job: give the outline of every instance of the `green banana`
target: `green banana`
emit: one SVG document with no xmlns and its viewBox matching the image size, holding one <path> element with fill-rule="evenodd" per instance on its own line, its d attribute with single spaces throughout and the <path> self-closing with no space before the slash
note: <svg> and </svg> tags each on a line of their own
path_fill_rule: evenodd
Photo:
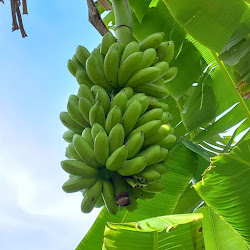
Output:
<svg viewBox="0 0 250 250">
<path fill-rule="evenodd" d="M 106 119 L 105 124 L 105 129 L 107 133 L 108 134 L 109 134 L 111 130 L 116 124 L 121 123 L 122 117 L 122 113 L 120 107 L 117 105 L 113 107 L 109 112 Z"/>
<path fill-rule="evenodd" d="M 149 106 L 149 101 L 147 97 L 148 96 L 141 96 L 143 97 L 139 97 L 137 100 L 141 103 L 142 107 L 141 111 L 141 115 L 143 115 L 148 108 Z"/>
<path fill-rule="evenodd" d="M 152 48 L 148 48 L 150 49 L 146 49 L 143 53 L 142 66 L 142 68 L 146 68 L 152 66 L 152 65 L 154 62 L 156 58 L 156 50 Z"/>
<path fill-rule="evenodd" d="M 67 152 L 69 156 L 71 156 L 72 159 L 76 159 L 78 161 L 82 161 L 81 157 L 79 156 L 74 147 L 73 143 L 71 143 L 67 146 L 66 151 Z"/>
<path fill-rule="evenodd" d="M 104 129 L 100 124 L 96 123 L 94 123 L 91 129 L 91 134 L 93 142 L 94 141 L 96 136 L 97 136 L 97 135 L 101 130 L 105 130 Z"/>
<path fill-rule="evenodd" d="M 74 77 L 78 68 L 82 68 L 78 63 L 70 59 L 69 58 L 67 65 L 67 67 L 70 73 L 71 73 Z"/>
<path fill-rule="evenodd" d="M 83 46 L 79 45 L 76 50 L 76 55 L 78 59 L 81 63 L 84 67 L 85 66 L 87 58 L 90 56 L 90 52 Z"/>
<path fill-rule="evenodd" d="M 163 174 L 167 173 L 167 168 L 165 164 L 161 163 L 157 163 L 152 165 L 151 165 L 146 168 L 148 170 L 154 170 L 161 174 L 161 175 L 165 175 Z"/>
<path fill-rule="evenodd" d="M 88 213 L 92 211 L 95 205 L 101 194 L 102 190 L 102 186 L 103 184 L 101 179 L 98 179 L 86 192 L 86 193 L 82 201 L 81 206 L 81 211 L 84 213 Z"/>
<path fill-rule="evenodd" d="M 75 102 L 77 101 L 69 100 L 67 105 L 67 109 L 69 114 L 73 120 L 79 124 L 80 126 L 85 128 L 89 126 L 89 124 L 84 118 L 81 113 L 79 109 L 79 101 Z"/>
<path fill-rule="evenodd" d="M 103 130 L 96 135 L 94 142 L 94 153 L 96 161 L 97 161 L 100 165 L 105 166 L 107 160 L 109 156 L 109 144 L 108 137 L 105 131 Z"/>
<path fill-rule="evenodd" d="M 171 132 L 169 133 L 174 135 L 175 133 L 175 131 L 173 127 L 171 127 L 170 131 Z"/>
<path fill-rule="evenodd" d="M 112 214 L 116 215 L 119 211 L 119 206 L 117 206 L 115 198 L 115 193 L 114 188 L 111 182 L 109 181 L 103 180 L 103 185 L 102 196 L 106 206 L 107 210 Z"/>
<path fill-rule="evenodd" d="M 162 99 L 166 98 L 169 94 L 167 90 L 164 87 L 157 85 L 149 83 L 144 83 L 146 84 L 143 84 L 134 88 L 135 91 L 138 92 L 143 92 L 147 95 L 152 96 L 157 98 Z"/>
<path fill-rule="evenodd" d="M 172 59 L 174 55 L 174 42 L 172 41 L 168 41 L 168 49 L 167 47 L 166 52 L 164 56 L 159 60 L 164 61 L 165 61 L 169 63 Z"/>
<path fill-rule="evenodd" d="M 156 162 L 156 163 L 163 162 L 167 159 L 168 155 L 168 149 L 161 147 L 160 150 L 160 154 Z"/>
<path fill-rule="evenodd" d="M 157 57 L 159 57 L 160 60 L 165 56 L 169 48 L 169 42 L 167 41 L 165 41 L 161 43 L 156 49 L 156 53 Z"/>
<path fill-rule="evenodd" d="M 63 169 L 65 171 L 70 174 L 72 174 L 78 176 L 89 177 L 93 177 L 98 175 L 98 171 L 97 169 L 90 166 L 80 161 L 74 160 L 65 160 L 61 162 L 61 166 Z"/>
<path fill-rule="evenodd" d="M 74 176 L 70 178 L 63 184 L 62 189 L 67 193 L 69 193 L 76 192 L 89 187 L 93 185 L 96 181 L 97 180 L 97 176 L 86 178 L 88 177 L 84 177 Z"/>
<path fill-rule="evenodd" d="M 138 43 L 139 42 L 133 41 L 129 43 L 125 48 L 121 58 L 121 64 L 132 54 L 136 52 L 140 52 L 140 47 Z"/>
<path fill-rule="evenodd" d="M 142 131 L 135 133 L 129 140 L 127 140 L 125 145 L 127 146 L 128 152 L 127 159 L 131 159 L 132 158 L 138 153 L 142 146 L 144 141 L 144 135 Z"/>
<path fill-rule="evenodd" d="M 65 131 L 63 135 L 63 138 L 66 142 L 71 143 L 74 135 L 75 135 L 75 132 L 71 130 L 67 130 L 69 131 Z"/>
<path fill-rule="evenodd" d="M 105 114 L 106 115 L 108 114 L 110 107 L 110 101 L 109 97 L 107 93 L 104 89 L 99 89 L 97 92 L 96 97 L 95 95 L 95 99 L 96 103 L 98 101 L 100 101 L 103 107 Z"/>
<path fill-rule="evenodd" d="M 123 145 L 125 136 L 124 130 L 122 125 L 120 124 L 116 124 L 111 130 L 109 134 L 109 149 L 111 155 L 116 149 L 117 149 Z"/>
<path fill-rule="evenodd" d="M 150 83 L 152 84 L 158 85 L 164 87 L 165 87 L 165 80 L 162 78 L 160 78 L 152 82 Z"/>
<path fill-rule="evenodd" d="M 145 94 L 143 93 L 138 93 L 134 95 L 130 98 L 128 100 L 127 104 L 127 108 L 136 100 L 137 100 L 142 97 L 145 97 Z"/>
<path fill-rule="evenodd" d="M 94 85 L 93 84 L 91 80 L 89 78 L 85 70 L 86 69 L 80 68 L 78 68 L 75 74 L 75 77 L 79 85 L 85 84 L 86 85 L 90 88 Z"/>
<path fill-rule="evenodd" d="M 166 189 L 166 185 L 163 183 L 159 181 L 157 181 L 153 183 L 149 183 L 147 189 L 145 190 L 146 192 L 155 193 L 161 192 L 165 190 Z"/>
<path fill-rule="evenodd" d="M 106 91 L 104 88 L 98 85 L 94 85 L 91 87 L 91 91 L 94 97 L 96 97 L 97 93 L 99 90 L 103 90 Z"/>
<path fill-rule="evenodd" d="M 94 49 L 91 53 L 90 57 L 91 56 L 97 57 L 95 58 L 97 59 L 99 64 L 102 71 L 104 70 L 104 58 L 102 54 L 100 53 L 100 49 Z"/>
<path fill-rule="evenodd" d="M 172 147 L 176 142 L 176 136 L 175 136 L 171 134 L 170 134 L 158 143 L 161 147 L 168 148 Z"/>
<path fill-rule="evenodd" d="M 133 73 L 137 71 L 141 68 L 141 62 L 143 57 L 143 53 L 141 52 L 135 52 L 126 58 L 126 59 L 121 65 L 118 72 L 118 82 L 120 87 L 122 87 L 126 85 L 126 83 Z"/>
<path fill-rule="evenodd" d="M 116 171 L 122 176 L 128 176 L 135 175 L 139 173 L 146 167 L 147 163 L 147 158 L 143 156 L 141 157 L 137 157 L 130 160 L 125 161 L 121 168 L 120 168 Z"/>
<path fill-rule="evenodd" d="M 107 32 L 103 37 L 100 48 L 100 52 L 104 57 L 107 54 L 110 47 L 114 42 L 115 44 L 115 38 L 111 32 Z"/>
<path fill-rule="evenodd" d="M 158 145 L 153 145 L 155 146 L 152 146 L 146 149 L 140 153 L 135 156 L 140 157 L 146 157 L 147 159 L 147 165 L 145 166 L 148 166 L 157 162 L 158 157 L 159 158 L 161 150 L 159 149 L 162 148 Z"/>
<path fill-rule="evenodd" d="M 108 52 L 112 50 L 117 50 L 120 56 L 123 52 L 124 50 L 124 44 L 119 42 L 116 42 L 112 44 L 109 49 Z"/>
<path fill-rule="evenodd" d="M 141 41 L 139 45 L 140 45 L 140 49 L 143 51 L 144 51 L 149 48 L 153 48 L 156 49 L 162 42 L 165 36 L 165 33 L 161 32 L 157 32 L 159 33 L 154 33 L 148 36 Z"/>
<path fill-rule="evenodd" d="M 131 178 L 126 178 L 126 182 L 134 189 L 139 187 L 139 184 L 135 179 Z"/>
<path fill-rule="evenodd" d="M 96 160 L 95 158 L 95 154 L 93 149 L 85 139 L 81 136 L 76 134 L 73 138 L 73 144 L 76 151 L 83 161 L 85 162 L 89 165 L 93 167 L 98 167 L 100 166 Z"/>
<path fill-rule="evenodd" d="M 90 124 L 92 127 L 94 123 L 99 123 L 103 128 L 105 125 L 105 113 L 102 105 L 100 101 L 97 101 L 90 110 L 89 114 L 89 118 Z"/>
<path fill-rule="evenodd" d="M 144 140 L 143 146 L 153 145 L 158 143 L 159 142 L 164 138 L 169 135 L 171 127 L 169 124 L 162 124 L 156 134 L 153 135 Z"/>
<path fill-rule="evenodd" d="M 101 86 L 107 90 L 112 90 L 112 86 L 110 85 L 106 79 L 104 74 L 104 70 L 101 64 L 100 65 L 100 61 L 97 56 L 93 55 L 92 55 L 87 59 L 86 64 L 86 70 L 88 75 L 90 79 L 93 83 Z"/>
<path fill-rule="evenodd" d="M 119 94 L 120 93 L 124 93 L 127 97 L 127 99 L 130 99 L 133 95 L 133 89 L 129 87 L 125 87 L 127 88 L 123 88 L 122 90 L 119 90 L 121 91 L 117 93 Z"/>
<path fill-rule="evenodd" d="M 68 101 L 71 101 L 69 100 L 76 102 L 76 104 L 79 100 L 79 99 L 75 94 L 74 96 L 73 94 L 69 96 Z"/>
<path fill-rule="evenodd" d="M 109 157 L 106 162 L 106 168 L 111 171 L 115 171 L 119 169 L 123 164 L 127 158 L 128 154 L 128 149 L 126 145 L 123 145 L 114 151 Z"/>
<path fill-rule="evenodd" d="M 73 159 L 73 158 L 68 152 L 66 147 L 65 153 L 65 157 L 69 159 Z"/>
<path fill-rule="evenodd" d="M 163 102 L 159 102 L 159 104 L 161 108 L 163 111 L 167 111 L 169 109 L 169 105 L 168 104 Z"/>
<path fill-rule="evenodd" d="M 176 67 L 170 67 L 169 69 L 163 77 L 165 81 L 165 83 L 169 82 L 175 78 L 178 72 L 178 68 Z"/>
<path fill-rule="evenodd" d="M 105 205 L 101 194 L 100 195 L 95 204 L 95 208 L 99 208 Z"/>
<path fill-rule="evenodd" d="M 147 183 L 152 183 L 160 179 L 161 178 L 161 174 L 158 172 L 154 170 L 150 169 L 148 170 L 147 168 L 145 169 L 141 172 L 138 174 L 136 175 L 138 176 L 146 179 L 147 181 Z"/>
<path fill-rule="evenodd" d="M 90 100 L 90 102 L 93 106 L 95 104 L 95 100 L 90 88 L 87 85 L 83 84 L 82 86 L 81 84 L 78 90 L 77 97 L 78 95 L 79 99 L 82 97 L 86 98 L 89 102 Z"/>
<path fill-rule="evenodd" d="M 110 108 L 111 110 L 114 106 L 118 105 L 120 108 L 123 115 L 126 109 L 127 103 L 127 97 L 125 93 L 124 92 L 120 92 L 116 95 L 115 95 L 111 102 Z"/>
<path fill-rule="evenodd" d="M 162 62 L 159 62 L 153 65 L 153 67 L 159 68 L 161 71 L 160 77 L 163 77 L 167 72 L 169 68 L 169 63 L 164 61 L 160 61 Z"/>
<path fill-rule="evenodd" d="M 149 83 L 159 78 L 161 74 L 161 69 L 157 67 L 149 67 L 140 70 L 134 73 L 129 79 L 126 84 L 126 86 L 131 87 L 136 87 L 142 85 L 146 83 Z"/>
<path fill-rule="evenodd" d="M 93 105 L 89 100 L 84 97 L 80 97 L 79 102 L 79 110 L 82 116 L 88 123 L 90 122 L 89 119 L 89 113 Z"/>
<path fill-rule="evenodd" d="M 94 140 L 92 138 L 91 132 L 91 128 L 87 127 L 89 128 L 85 128 L 82 133 L 82 137 L 87 141 L 92 148 L 94 148 Z"/>
<path fill-rule="evenodd" d="M 135 128 L 136 128 L 143 125 L 144 124 L 150 121 L 155 120 L 161 120 L 162 115 L 163 113 L 162 109 L 158 108 L 154 109 L 153 109 L 147 112 L 139 118 L 135 126 Z"/>
<path fill-rule="evenodd" d="M 153 193 L 146 192 L 146 190 L 141 190 L 141 195 L 140 199 L 145 200 L 151 200 L 155 197 L 155 193 L 151 192 Z"/>
<path fill-rule="evenodd" d="M 127 139 L 129 139 L 136 133 L 140 131 L 142 131 L 144 134 L 144 139 L 146 139 L 151 136 L 155 134 L 159 129 L 161 125 L 161 121 L 159 120 L 155 120 L 151 121 L 133 130 L 129 135 Z"/>
<path fill-rule="evenodd" d="M 131 197 L 131 204 L 125 207 L 127 211 L 132 212 L 136 211 L 138 208 L 138 203 L 136 199 L 134 199 L 136 198 L 132 196 L 134 195 L 130 195 Z"/>
<path fill-rule="evenodd" d="M 78 59 L 75 53 L 72 58 L 72 61 L 76 62 L 80 67 L 84 67 L 84 65 L 82 65 L 80 61 Z"/>
<path fill-rule="evenodd" d="M 64 126 L 65 126 L 69 129 L 79 134 L 81 133 L 84 128 L 74 121 L 68 113 L 69 112 L 61 112 L 60 115 L 60 119 Z"/>
<path fill-rule="evenodd" d="M 139 101 L 135 100 L 126 110 L 122 118 L 122 124 L 125 132 L 125 136 L 129 134 L 133 129 L 137 121 L 140 116 L 142 107 L 141 103 Z"/>
</svg>

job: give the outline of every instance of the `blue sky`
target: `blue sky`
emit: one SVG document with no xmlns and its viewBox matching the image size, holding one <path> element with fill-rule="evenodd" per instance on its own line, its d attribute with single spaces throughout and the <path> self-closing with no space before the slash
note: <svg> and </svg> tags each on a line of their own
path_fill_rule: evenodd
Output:
<svg viewBox="0 0 250 250">
<path fill-rule="evenodd" d="M 0 235 L 1 249 L 8 250 L 20 249 L 25 250 L 37 250 L 74 249 L 78 244 L 91 226 L 99 212 L 96 208 L 90 215 L 82 214 L 80 210 L 81 193 L 67 194 L 62 191 L 61 186 L 68 176 L 60 167 L 60 161 L 64 159 L 64 155 L 66 144 L 61 137 L 65 129 L 59 119 L 59 112 L 66 110 L 66 102 L 69 95 L 76 93 L 78 85 L 67 69 L 67 61 L 74 54 L 76 47 L 80 44 L 85 46 L 90 50 L 94 49 L 101 41 L 101 36 L 88 22 L 86 1 L 74 1 L 57 0 L 53 1 L 28 1 L 28 7 L 29 15 L 22 17 L 28 37 L 23 39 L 19 31 L 12 32 L 11 15 L 9 1 L 5 1 L 5 6 L 0 2 L 0 83 L 1 87 L 0 96 L 0 150 Z"/>
</svg>

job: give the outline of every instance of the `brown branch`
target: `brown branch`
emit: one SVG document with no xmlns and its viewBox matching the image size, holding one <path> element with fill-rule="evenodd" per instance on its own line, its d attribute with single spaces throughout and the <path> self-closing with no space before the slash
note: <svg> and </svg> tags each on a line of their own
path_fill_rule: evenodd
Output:
<svg viewBox="0 0 250 250">
<path fill-rule="evenodd" d="M 102 19 L 96 6 L 93 0 L 87 0 L 88 10 L 89 17 L 89 21 L 96 29 L 102 36 L 109 31 L 106 26 L 102 20 Z"/>
<path fill-rule="evenodd" d="M 112 10 L 112 7 L 107 0 L 98 0 L 99 4 L 107 11 Z"/>
<path fill-rule="evenodd" d="M 23 12 L 23 14 L 28 14 L 27 5 L 27 4 L 26 0 L 22 0 Z"/>
<path fill-rule="evenodd" d="M 16 0 L 10 0 L 11 4 L 12 21 L 12 31 L 18 30 L 19 28 L 16 18 L 16 14 L 17 2 Z"/>
<path fill-rule="evenodd" d="M 21 13 L 19 7 L 17 7 L 16 10 L 17 15 L 20 28 L 21 33 L 23 38 L 25 38 L 27 35 L 24 29 L 22 20 Z"/>
</svg>

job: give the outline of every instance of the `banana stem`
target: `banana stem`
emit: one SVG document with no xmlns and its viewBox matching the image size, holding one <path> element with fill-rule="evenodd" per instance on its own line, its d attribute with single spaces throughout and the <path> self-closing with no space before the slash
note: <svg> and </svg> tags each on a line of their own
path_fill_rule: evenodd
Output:
<svg viewBox="0 0 250 250">
<path fill-rule="evenodd" d="M 115 32 L 118 41 L 126 45 L 130 42 L 134 40 L 133 36 L 132 25 L 132 18 L 131 11 L 128 0 L 112 0 L 112 2 L 115 18 L 116 27 Z"/>
</svg>

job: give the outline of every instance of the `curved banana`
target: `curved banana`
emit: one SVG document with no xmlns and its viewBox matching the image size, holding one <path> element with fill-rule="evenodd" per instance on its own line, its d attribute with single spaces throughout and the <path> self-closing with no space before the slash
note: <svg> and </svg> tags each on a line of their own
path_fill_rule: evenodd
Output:
<svg viewBox="0 0 250 250">
<path fill-rule="evenodd" d="M 110 47 L 114 42 L 115 44 L 115 38 L 111 32 L 107 32 L 107 34 L 106 32 L 104 36 L 103 36 L 100 48 L 100 52 L 104 57 L 107 54 Z"/>
<path fill-rule="evenodd" d="M 100 131 L 104 130 L 104 129 L 100 124 L 96 123 L 94 123 L 91 129 L 91 133 L 92 139 L 94 142 L 95 138 Z"/>
<path fill-rule="evenodd" d="M 84 85 L 80 85 L 80 87 L 79 87 L 77 95 L 79 99 L 82 97 L 83 97 L 90 101 L 90 102 L 93 106 L 95 104 L 95 100 L 90 88 L 87 85 L 83 84 Z"/>
<path fill-rule="evenodd" d="M 75 77 L 79 85 L 85 84 L 86 85 L 90 88 L 94 85 L 93 84 L 91 80 L 89 78 L 85 70 L 86 69 L 80 68 L 78 68 L 75 74 Z"/>
<path fill-rule="evenodd" d="M 71 143 L 74 135 L 75 135 L 75 132 L 71 130 L 68 130 L 64 132 L 63 137 L 63 138 L 66 142 Z"/>
<path fill-rule="evenodd" d="M 85 128 L 82 133 L 82 137 L 87 141 L 92 148 L 94 148 L 94 140 L 92 139 L 91 128 Z"/>
<path fill-rule="evenodd" d="M 151 200 L 155 197 L 155 193 L 151 192 L 151 193 L 145 191 L 147 190 L 141 190 L 141 195 L 140 199 L 145 200 Z"/>
<path fill-rule="evenodd" d="M 113 107 L 109 112 L 106 119 L 105 124 L 105 132 L 106 130 L 107 134 L 109 134 L 111 130 L 116 124 L 121 123 L 122 117 L 122 113 L 120 107 L 117 105 Z"/>
<path fill-rule="evenodd" d="M 96 103 L 98 101 L 100 101 L 103 107 L 105 114 L 107 115 L 109 111 L 110 107 L 110 99 L 107 93 L 104 89 L 99 89 L 97 92 L 96 97 L 95 95 L 95 99 Z"/>
<path fill-rule="evenodd" d="M 88 123 L 90 122 L 89 119 L 89 113 L 93 105 L 89 100 L 84 97 L 80 97 L 78 105 L 79 105 L 79 110 L 82 116 Z"/>
<path fill-rule="evenodd" d="M 159 149 L 162 148 L 158 145 L 153 145 L 155 146 L 152 146 L 148 148 L 135 156 L 139 157 L 143 157 L 143 156 L 147 158 L 147 165 L 145 166 L 148 166 L 157 162 L 158 157 L 159 158 L 161 150 Z"/>
<path fill-rule="evenodd" d="M 127 45 L 125 48 L 121 58 L 121 64 L 132 54 L 136 52 L 140 52 L 140 47 L 138 43 L 139 42 L 133 41 L 128 44 Z"/>
<path fill-rule="evenodd" d="M 156 49 L 156 53 L 157 57 L 161 60 L 166 54 L 169 48 L 169 41 L 165 41 L 161 43 Z"/>
<path fill-rule="evenodd" d="M 70 59 L 69 58 L 67 65 L 67 67 L 70 73 L 71 73 L 74 77 L 78 68 L 82 68 L 78 63 Z"/>
<path fill-rule="evenodd" d="M 117 149 L 123 145 L 125 136 L 124 130 L 122 125 L 120 124 L 116 124 L 111 130 L 109 134 L 109 149 L 111 155 L 116 149 Z"/>
<path fill-rule="evenodd" d="M 110 108 L 111 110 L 114 106 L 118 105 L 120 108 L 123 115 L 126 109 L 127 103 L 127 99 L 128 99 L 126 94 L 123 92 L 119 92 L 119 93 L 115 95 L 111 102 Z"/>
<path fill-rule="evenodd" d="M 166 189 L 166 185 L 163 183 L 159 181 L 157 181 L 153 183 L 149 183 L 147 189 L 145 190 L 146 192 L 155 193 L 161 192 L 165 190 Z"/>
<path fill-rule="evenodd" d="M 94 153 L 96 161 L 97 161 L 100 165 L 105 166 L 107 160 L 109 156 L 109 144 L 108 137 L 105 131 L 103 130 L 96 135 L 94 142 Z"/>
<path fill-rule="evenodd" d="M 82 161 L 81 157 L 80 157 L 74 147 L 73 142 L 71 143 L 67 146 L 66 151 L 71 158 L 76 160 L 78 161 Z"/>
<path fill-rule="evenodd" d="M 168 41 L 168 49 L 167 47 L 165 55 L 161 58 L 161 61 L 165 61 L 169 63 L 172 59 L 174 55 L 174 42 L 172 41 Z"/>
<path fill-rule="evenodd" d="M 153 120 L 161 120 L 163 112 L 162 109 L 158 108 L 154 109 L 153 109 L 147 112 L 139 118 L 135 126 L 135 128 L 136 128 L 143 125 L 144 124 Z"/>
<path fill-rule="evenodd" d="M 94 123 L 98 123 L 102 126 L 104 127 L 105 125 L 105 113 L 102 105 L 101 102 L 97 101 L 92 107 L 90 110 L 89 115 L 89 121 L 91 126 L 93 126 Z"/>
<path fill-rule="evenodd" d="M 161 32 L 157 32 L 159 33 L 154 33 L 148 36 L 141 41 L 139 45 L 140 45 L 140 49 L 143 51 L 144 51 L 149 48 L 153 48 L 156 49 L 162 42 L 165 36 L 165 33 Z"/>
<path fill-rule="evenodd" d="M 64 126 L 73 131 L 79 134 L 81 134 L 84 128 L 74 121 L 68 113 L 69 112 L 61 112 L 60 115 L 60 119 Z"/>
<path fill-rule="evenodd" d="M 168 148 L 172 147 L 176 142 L 177 140 L 176 136 L 172 135 L 174 134 L 170 134 L 158 143 L 161 147 Z"/>
<path fill-rule="evenodd" d="M 99 208 L 105 205 L 104 201 L 101 194 L 100 195 L 95 204 L 95 208 Z"/>
<path fill-rule="evenodd" d="M 106 91 L 104 88 L 98 85 L 94 85 L 91 87 L 91 91 L 94 97 L 95 98 L 97 94 L 97 93 L 99 90 L 103 90 Z"/>
<path fill-rule="evenodd" d="M 149 106 L 149 100 L 147 96 L 141 96 L 143 97 L 139 97 L 137 100 L 141 103 L 142 107 L 141 114 L 142 115 L 145 113 Z"/>
<path fill-rule="evenodd" d="M 76 50 L 76 55 L 78 59 L 81 63 L 84 67 L 86 63 L 86 61 L 90 55 L 90 52 L 83 46 L 79 45 Z"/>
<path fill-rule="evenodd" d="M 152 165 L 151 165 L 146 168 L 148 170 L 154 170 L 161 174 L 161 175 L 165 175 L 163 174 L 167 173 L 167 168 L 165 164 L 161 163 L 157 163 Z"/>
<path fill-rule="evenodd" d="M 165 88 L 161 86 L 149 83 L 144 83 L 146 84 L 143 84 L 134 88 L 135 91 L 138 92 L 143 92 L 147 95 L 152 96 L 157 98 L 162 99 L 166 98 L 169 94 L 166 88 Z"/>
<path fill-rule="evenodd" d="M 72 61 L 76 62 L 80 67 L 84 68 L 84 64 L 83 66 L 80 61 L 78 59 L 75 53 L 72 58 Z"/>
<path fill-rule="evenodd" d="M 152 66 L 156 58 L 156 50 L 153 48 L 148 48 L 150 49 L 146 49 L 143 53 L 142 66 L 142 68 L 146 68 Z"/>
<path fill-rule="evenodd" d="M 160 61 L 162 62 L 159 62 L 153 65 L 153 67 L 156 67 L 160 69 L 161 71 L 160 77 L 163 77 L 167 72 L 169 68 L 169 63 L 164 61 Z"/>
<path fill-rule="evenodd" d="M 121 91 L 117 93 L 119 94 L 120 93 L 124 93 L 127 97 L 127 99 L 130 99 L 133 95 L 133 89 L 129 87 L 127 87 L 123 88 L 122 90 L 119 90 Z"/>
<path fill-rule="evenodd" d="M 147 181 L 147 183 L 152 183 L 160 179 L 161 178 L 161 174 L 155 170 L 149 169 L 147 168 L 145 169 L 141 172 L 138 174 L 136 175 L 138 176 L 146 179 Z"/>
<path fill-rule="evenodd" d="M 161 147 L 160 150 L 160 154 L 156 162 L 155 163 L 163 162 L 167 159 L 168 155 L 168 149 Z"/>
<path fill-rule="evenodd" d="M 176 67 L 173 67 L 169 68 L 169 69 L 163 77 L 165 81 L 165 83 L 169 82 L 175 78 L 178 72 L 178 68 Z"/>
<path fill-rule="evenodd" d="M 142 146 L 144 141 L 144 135 L 142 131 L 140 131 L 133 135 L 130 139 L 126 141 L 125 145 L 127 146 L 128 152 L 127 159 L 131 159 L 132 158 L 138 153 Z"/>
<path fill-rule="evenodd" d="M 138 93 L 134 95 L 130 98 L 128 100 L 127 104 L 127 108 L 136 100 L 137 100 L 142 97 L 145 97 L 145 94 L 143 93 Z"/>
<path fill-rule="evenodd" d="M 127 158 L 128 154 L 128 149 L 126 145 L 123 145 L 114 151 L 109 157 L 106 162 L 106 169 L 110 170 L 111 171 L 115 171 L 119 169 L 123 164 Z"/>
</svg>

